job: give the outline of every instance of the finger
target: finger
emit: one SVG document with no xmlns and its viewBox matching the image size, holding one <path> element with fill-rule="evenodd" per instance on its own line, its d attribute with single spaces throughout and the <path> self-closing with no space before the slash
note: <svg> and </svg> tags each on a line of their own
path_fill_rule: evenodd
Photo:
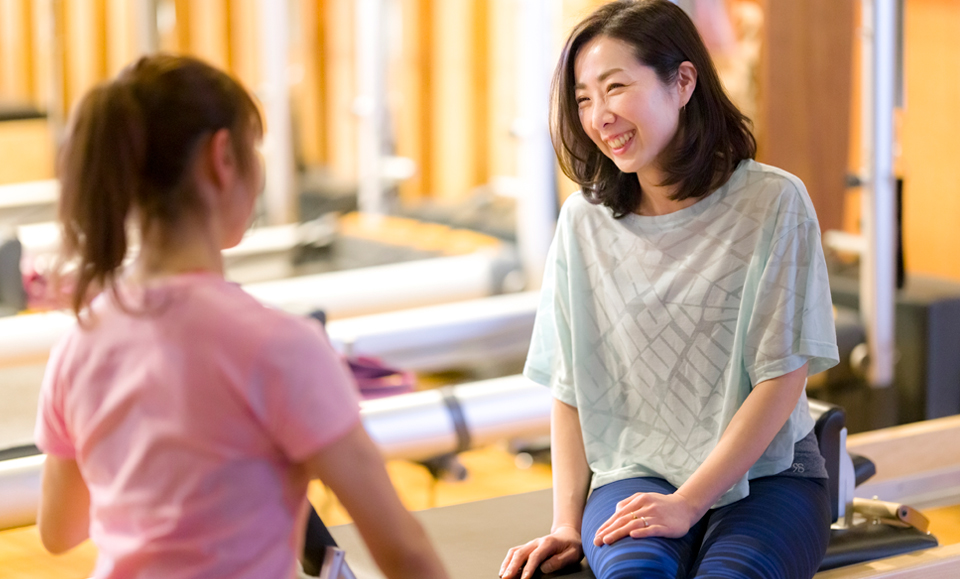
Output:
<svg viewBox="0 0 960 579">
<path fill-rule="evenodd" d="M 620 509 L 627 505 L 638 498 L 642 497 L 644 493 L 635 493 L 632 495 L 622 500 L 617 503 L 617 509 Z"/>
<path fill-rule="evenodd" d="M 505 571 L 512 559 L 514 553 L 517 547 L 514 547 L 509 549 L 506 556 L 502 563 L 497 576 L 503 577 Z"/>
<path fill-rule="evenodd" d="M 605 532 L 611 527 L 617 524 L 625 517 L 631 518 L 633 511 L 626 510 L 618 508 L 598 529 L 597 534 L 600 534 Z"/>
<path fill-rule="evenodd" d="M 632 530 L 644 528 L 641 522 L 637 520 L 613 529 L 604 535 L 601 539 L 603 544 L 609 545 L 629 535 Z"/>
<path fill-rule="evenodd" d="M 579 560 L 581 555 L 580 551 L 575 547 L 571 546 L 545 561 L 540 567 L 541 571 L 545 573 L 551 573 L 569 565 Z"/>
<path fill-rule="evenodd" d="M 639 514 L 637 511 L 628 511 L 622 513 L 618 516 L 615 514 L 597 529 L 595 537 L 599 537 L 605 535 L 613 530 L 638 520 Z M 601 544 L 594 540 L 594 544 L 598 546 Z"/>
<path fill-rule="evenodd" d="M 543 561 L 555 553 L 557 546 L 552 541 L 544 540 L 538 547 L 531 552 L 527 558 L 525 567 L 521 579 L 529 579 Z"/>
<path fill-rule="evenodd" d="M 509 557 L 509 561 L 507 561 L 502 574 L 501 577 L 508 578 L 515 577 L 522 567 L 527 559 L 527 554 L 533 549 L 529 543 L 528 544 L 511 549 L 512 553 Z"/>
<path fill-rule="evenodd" d="M 633 521 L 632 517 L 621 517 L 615 521 L 609 526 L 601 531 L 598 531 L 594 539 L 594 543 L 597 547 L 603 545 L 605 541 L 605 537 L 617 531 L 625 526 L 630 525 Z"/>
<path fill-rule="evenodd" d="M 645 503 L 645 493 L 637 493 L 619 502 L 614 512 L 601 526 L 597 531 L 606 531 L 606 528 L 612 524 L 618 519 L 624 516 L 629 516 L 643 507 Z"/>
</svg>

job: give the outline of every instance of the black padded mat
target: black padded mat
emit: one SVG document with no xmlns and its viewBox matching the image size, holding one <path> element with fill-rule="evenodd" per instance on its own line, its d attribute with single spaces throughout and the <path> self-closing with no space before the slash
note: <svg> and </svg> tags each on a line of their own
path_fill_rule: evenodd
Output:
<svg viewBox="0 0 960 579">
<path fill-rule="evenodd" d="M 546 490 L 415 512 L 414 514 L 424 527 L 453 579 L 497 579 L 500 565 L 508 549 L 549 532 L 552 516 L 552 490 Z M 339 546 L 346 551 L 348 563 L 359 579 L 382 579 L 383 575 L 377 570 L 356 529 L 351 524 L 329 528 Z M 594 575 L 587 569 L 574 567 L 559 573 L 536 576 L 545 578 L 560 577 L 571 579 L 593 579 Z"/>
</svg>

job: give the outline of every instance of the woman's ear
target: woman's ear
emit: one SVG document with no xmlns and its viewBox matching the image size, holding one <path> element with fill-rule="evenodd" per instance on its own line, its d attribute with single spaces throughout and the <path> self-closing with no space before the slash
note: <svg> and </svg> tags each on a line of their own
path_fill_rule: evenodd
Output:
<svg viewBox="0 0 960 579">
<path fill-rule="evenodd" d="M 210 177 L 218 188 L 226 187 L 233 179 L 238 168 L 236 156 L 232 142 L 231 135 L 228 129 L 220 129 L 213 133 L 204 148 L 205 164 Z"/>
<path fill-rule="evenodd" d="M 677 86 L 679 94 L 680 106 L 683 107 L 688 103 L 691 98 L 697 83 L 697 71 L 694 65 L 688 61 L 684 61 L 679 65 L 677 73 Z"/>
</svg>

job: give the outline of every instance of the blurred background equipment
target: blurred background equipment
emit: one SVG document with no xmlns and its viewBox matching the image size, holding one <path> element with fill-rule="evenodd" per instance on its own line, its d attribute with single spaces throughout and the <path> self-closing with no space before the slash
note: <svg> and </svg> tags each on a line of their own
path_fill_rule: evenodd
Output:
<svg viewBox="0 0 960 579">
<path fill-rule="evenodd" d="M 230 72 L 257 94 L 268 122 L 263 145 L 267 181 L 256 221 L 242 244 L 224 253 L 227 275 L 266 302 L 303 316 L 325 311 L 331 340 L 340 352 L 396 370 L 417 392 L 371 402 L 368 426 L 413 463 L 392 468 L 407 503 L 424 507 L 549 486 L 544 439 L 522 429 L 543 419 L 543 392 L 517 382 L 535 316 L 544 261 L 559 206 L 577 187 L 557 172 L 548 132 L 549 81 L 562 39 L 573 24 L 604 0 L 0 0 L 0 401 L 0 448 L 30 448 L 37 393 L 50 347 L 73 319 L 55 308 L 49 277 L 57 249 L 55 158 L 69 111 L 85 91 L 146 53 L 160 50 L 194 55 Z M 811 396 L 845 406 L 850 433 L 960 414 L 960 264 L 951 248 L 960 246 L 960 187 L 956 159 L 960 157 L 960 76 L 942 72 L 960 70 L 960 4 L 934 0 L 678 0 L 702 32 L 732 99 L 753 120 L 760 161 L 784 168 L 804 180 L 818 214 L 830 268 L 842 364 L 808 381 Z M 883 498 L 933 508 L 958 502 L 951 456 L 937 458 L 944 472 L 904 454 L 895 436 L 883 444 L 854 439 L 879 466 L 870 484 Z M 909 444 L 949 451 L 951 428 L 924 422 Z M 334 500 L 313 486 L 311 498 L 333 525 L 341 515 Z M 28 577 L 40 560 L 35 543 L 24 575 L 0 555 L 0 568 Z M 941 542 L 953 541 L 935 513 L 930 522 Z M 29 519 L 30 485 L 16 502 Z M 889 195 L 894 175 L 901 185 L 898 200 Z"/>
</svg>

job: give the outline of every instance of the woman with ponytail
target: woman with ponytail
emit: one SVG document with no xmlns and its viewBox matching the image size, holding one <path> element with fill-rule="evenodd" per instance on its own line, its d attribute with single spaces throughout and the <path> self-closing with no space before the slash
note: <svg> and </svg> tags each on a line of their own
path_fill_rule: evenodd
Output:
<svg viewBox="0 0 960 579">
<path fill-rule="evenodd" d="M 65 263 L 76 264 L 72 306 L 80 322 L 53 349 L 42 388 L 36 430 L 36 444 L 46 453 L 38 525 L 44 546 L 58 554 L 91 537 L 99 551 L 94 578 L 293 578 L 305 522 L 307 481 L 319 477 L 332 488 L 352 516 L 383 572 L 390 578 L 444 578 L 445 574 L 420 525 L 401 507 L 377 450 L 362 428 L 355 386 L 318 325 L 266 308 L 224 278 L 221 250 L 238 244 L 248 224 L 262 183 L 262 170 L 255 148 L 263 129 L 258 109 L 249 94 L 229 76 L 195 59 L 170 56 L 145 57 L 84 97 L 74 113 L 59 164 Z M 132 240 L 139 240 L 134 260 L 124 263 Z"/>
</svg>

